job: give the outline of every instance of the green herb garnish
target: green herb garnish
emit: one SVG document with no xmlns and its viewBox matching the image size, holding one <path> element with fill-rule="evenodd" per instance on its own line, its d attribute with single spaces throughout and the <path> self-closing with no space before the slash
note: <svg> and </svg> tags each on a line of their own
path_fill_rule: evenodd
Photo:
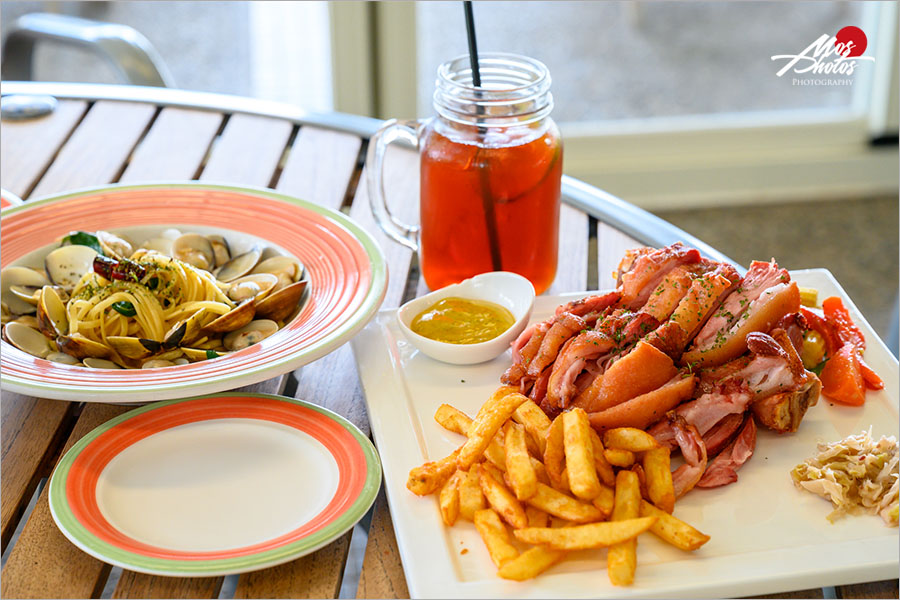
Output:
<svg viewBox="0 0 900 600">
<path fill-rule="evenodd" d="M 213 350 L 206 350 L 206 355 L 207 359 L 211 359 L 218 358 L 219 354 Z"/>
<path fill-rule="evenodd" d="M 90 247 L 103 256 L 104 253 L 96 235 L 82 231 L 73 231 L 62 239 L 63 245 L 80 245 Z"/>
<path fill-rule="evenodd" d="M 129 317 L 134 317 L 136 314 L 136 310 L 132 303 L 127 301 L 120 301 L 112 304 L 111 307 L 118 312 L 124 316 Z"/>
</svg>

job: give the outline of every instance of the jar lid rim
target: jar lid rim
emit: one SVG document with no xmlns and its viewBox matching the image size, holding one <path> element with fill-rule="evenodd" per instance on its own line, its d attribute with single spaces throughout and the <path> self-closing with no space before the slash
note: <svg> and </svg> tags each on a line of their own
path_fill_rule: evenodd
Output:
<svg viewBox="0 0 900 600">
<path fill-rule="evenodd" d="M 471 68 L 451 70 L 453 66 L 463 62 L 468 66 L 470 58 L 468 54 L 460 55 L 441 64 L 438 69 L 438 82 L 462 89 L 486 92 L 502 92 L 506 93 L 524 90 L 538 86 L 549 86 L 550 78 L 549 71 L 544 63 L 536 59 L 522 55 L 506 52 L 479 52 L 479 66 L 492 63 L 505 63 L 529 67 L 536 77 L 531 81 L 517 86 L 505 87 L 501 89 L 492 89 L 465 84 L 450 76 L 451 72 L 461 74 L 467 72 L 471 73 Z"/>
</svg>

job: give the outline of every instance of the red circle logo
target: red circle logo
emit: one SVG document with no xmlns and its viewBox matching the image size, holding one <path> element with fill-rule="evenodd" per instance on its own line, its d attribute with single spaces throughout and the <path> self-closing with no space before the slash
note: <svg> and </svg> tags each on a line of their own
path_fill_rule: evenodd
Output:
<svg viewBox="0 0 900 600">
<path fill-rule="evenodd" d="M 838 31 L 835 37 L 836 38 L 835 45 L 845 57 L 852 57 L 861 56 L 864 52 L 867 46 L 867 38 L 864 32 L 860 28 L 853 26 L 847 26 Z M 846 52 L 849 47 L 849 53 Z"/>
</svg>

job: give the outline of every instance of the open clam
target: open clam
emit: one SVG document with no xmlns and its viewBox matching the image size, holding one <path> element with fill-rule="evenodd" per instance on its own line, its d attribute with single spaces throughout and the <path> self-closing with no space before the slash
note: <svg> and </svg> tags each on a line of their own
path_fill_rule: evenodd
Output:
<svg viewBox="0 0 900 600">
<path fill-rule="evenodd" d="M 157 341 L 149 339 L 127 336 L 108 336 L 106 339 L 109 344 L 117 353 L 126 358 L 139 360 L 150 356 L 160 351 L 162 347 L 161 343 Z"/>
<path fill-rule="evenodd" d="M 258 301 L 265 297 L 275 286 L 278 282 L 278 278 L 275 275 L 267 273 L 260 273 L 245 276 L 231 281 L 227 293 L 228 297 L 232 300 L 238 302 L 248 299 L 253 298 Z"/>
<path fill-rule="evenodd" d="M 9 310 L 11 314 L 27 314 L 35 312 L 35 304 L 21 297 L 18 292 L 23 288 L 40 288 L 51 283 L 49 279 L 41 272 L 23 266 L 13 266 L 3 269 L 0 275 L 0 297 Z M 17 288 L 17 292 L 12 292 L 13 287 Z"/>
<path fill-rule="evenodd" d="M 120 369 L 121 366 L 112 361 L 100 358 L 88 357 L 81 362 L 88 368 L 109 369 Z"/>
<path fill-rule="evenodd" d="M 256 343 L 275 333 L 278 329 L 278 325 L 274 321 L 266 319 L 252 321 L 240 329 L 231 332 L 226 335 L 223 341 L 225 348 L 230 351 L 240 350 Z"/>
<path fill-rule="evenodd" d="M 208 239 L 200 234 L 193 233 L 189 233 L 181 236 L 174 240 L 172 250 L 173 256 L 178 259 L 194 266 L 208 271 L 212 269 L 215 262 L 215 252 L 212 245 Z"/>
<path fill-rule="evenodd" d="M 61 351 L 80 359 L 91 358 L 107 358 L 111 353 L 110 348 L 102 344 L 93 341 L 78 333 L 73 333 L 68 335 L 58 337 L 56 341 Z"/>
<path fill-rule="evenodd" d="M 68 317 L 65 305 L 59 293 L 55 287 L 47 285 L 41 288 L 37 310 L 37 318 L 38 326 L 41 332 L 49 337 L 54 338 L 68 334 L 69 326 Z"/>
<path fill-rule="evenodd" d="M 68 292 L 72 290 L 85 273 L 92 272 L 94 259 L 98 254 L 95 250 L 87 246 L 77 245 L 66 245 L 52 251 L 46 256 L 44 262 L 47 275 L 52 283 L 61 287 Z"/>
<path fill-rule="evenodd" d="M 216 267 L 220 267 L 226 264 L 231 258 L 231 252 L 230 247 L 226 239 L 220 235 L 213 234 L 206 236 L 213 249 L 214 255 L 214 263 Z"/>
<path fill-rule="evenodd" d="M 176 324 L 165 334 L 162 346 L 165 349 L 172 349 L 185 343 L 189 343 L 197 338 L 201 331 L 202 326 L 202 320 L 206 318 L 208 311 L 205 309 L 201 309 L 189 317 Z"/>
<path fill-rule="evenodd" d="M 289 256 L 279 255 L 259 262 L 252 270 L 250 274 L 265 273 L 269 273 L 275 275 L 279 281 L 275 289 L 278 290 L 302 279 L 305 274 L 305 267 L 298 259 Z"/>
<path fill-rule="evenodd" d="M 74 357 L 65 353 L 57 351 L 49 353 L 45 358 L 49 361 L 64 364 L 73 365 L 82 365 L 81 361 Z"/>
<path fill-rule="evenodd" d="M 29 354 L 41 358 L 45 358 L 52 350 L 49 339 L 37 330 L 24 324 L 16 322 L 10 322 L 5 326 L 3 331 L 6 338 L 12 345 Z"/>
<path fill-rule="evenodd" d="M 256 313 L 261 316 L 278 321 L 283 321 L 295 311 L 302 299 L 309 280 L 304 280 L 289 285 L 279 290 L 274 291 L 262 300 L 256 303 Z"/>
<path fill-rule="evenodd" d="M 202 327 L 202 333 L 223 333 L 233 331 L 242 327 L 252 321 L 256 313 L 255 302 L 252 298 L 241 303 L 230 311 L 224 314 Z"/>
<path fill-rule="evenodd" d="M 217 279 L 223 282 L 230 282 L 251 272 L 258 263 L 260 258 L 261 252 L 258 248 L 254 248 L 232 259 L 222 266 L 215 274 Z"/>
<path fill-rule="evenodd" d="M 129 258 L 134 252 L 134 246 L 127 240 L 114 234 L 105 231 L 99 230 L 96 233 L 100 245 L 106 255 L 117 258 Z"/>
</svg>

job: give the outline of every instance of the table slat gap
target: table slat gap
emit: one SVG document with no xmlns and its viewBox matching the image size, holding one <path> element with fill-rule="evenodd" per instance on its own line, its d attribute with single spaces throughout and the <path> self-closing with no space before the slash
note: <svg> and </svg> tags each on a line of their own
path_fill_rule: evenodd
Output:
<svg viewBox="0 0 900 600">
<path fill-rule="evenodd" d="M 276 190 L 279 179 L 280 179 L 292 148 L 298 135 L 300 129 L 300 125 L 294 124 L 292 129 L 272 177 L 266 187 Z"/>
<path fill-rule="evenodd" d="M 0 596 L 24 598 L 57 598 L 61 597 L 84 598 L 98 597 L 104 587 L 110 571 L 110 566 L 86 554 L 71 543 L 58 529 L 51 515 L 48 502 L 49 486 L 45 486 L 30 517 L 25 524 L 18 541 L 11 550 L 0 580 Z M 67 452 L 76 442 L 98 426 L 134 407 L 94 403 L 86 406 L 67 440 L 63 453 Z"/>
<path fill-rule="evenodd" d="M 75 418 L 73 407 L 70 403 L 29 397 L 5 391 L 2 404 L 3 410 L 2 436 L 3 442 L 2 458 L 4 465 L 2 483 L 2 532 L 0 548 L 5 550 L 42 478 L 48 476 L 63 445 L 74 426 Z"/>
<path fill-rule="evenodd" d="M 367 155 L 369 140 L 364 138 L 361 142 L 358 153 L 356 162 L 343 198 L 340 210 L 349 215 L 352 204 L 357 192 L 364 168 Z"/>
<path fill-rule="evenodd" d="M 157 180 L 190 180 L 202 166 L 204 158 L 208 152 L 213 139 L 222 126 L 224 116 L 206 111 L 166 107 L 162 109 L 149 132 L 136 148 L 126 169 L 118 181 L 122 183 L 133 183 Z"/>
<path fill-rule="evenodd" d="M 410 598 L 409 592 L 394 531 L 393 524 L 383 485 L 375 504 L 375 508 L 371 524 L 356 596 L 358 598 Z"/>
<path fill-rule="evenodd" d="M 112 598 L 188 598 L 211 599 L 218 598 L 225 577 L 167 577 L 150 575 L 123 570 L 115 589 L 112 594 Z"/>
<path fill-rule="evenodd" d="M 152 120 L 157 111 L 156 106 L 130 102 L 99 101 L 94 104 L 81 123 L 63 146 L 49 168 L 33 191 L 33 195 L 40 196 L 58 193 L 69 190 L 108 183 L 120 173 L 123 165 L 146 129 L 147 122 Z"/>
<path fill-rule="evenodd" d="M 552 294 L 586 290 L 588 285 L 587 269 L 590 262 L 588 256 L 590 228 L 589 219 L 586 213 L 567 204 L 563 203 L 560 207 L 557 272 L 554 280 L 547 293 Z"/>
<path fill-rule="evenodd" d="M 5 128 L 3 136 L 0 136 L 0 162 L 4 187 L 24 199 L 28 198 L 56 159 L 61 149 L 80 125 L 93 105 L 93 102 L 63 100 L 52 114 L 37 120 L 18 122 L 4 121 Z"/>
<path fill-rule="evenodd" d="M 300 127 L 296 138 L 288 153 L 276 187 L 278 191 L 336 210 L 341 208 L 349 189 L 355 191 L 353 176 L 357 161 L 361 139 L 355 136 L 309 126 Z"/>
<path fill-rule="evenodd" d="M 192 175 L 192 180 L 199 180 L 209 161 L 216 145 L 221 138 L 231 116 L 230 114 L 224 114 L 217 130 L 210 140 L 202 159 L 193 176 Z"/>
<path fill-rule="evenodd" d="M 597 290 L 608 290 L 615 287 L 615 280 L 612 275 L 627 250 L 645 246 L 645 244 L 604 222 L 598 220 L 597 237 L 597 267 L 598 279 Z"/>
<path fill-rule="evenodd" d="M 249 185 L 264 187 L 270 182 L 281 158 L 294 125 L 288 121 L 243 114 L 233 114 L 214 146 L 209 160 L 200 176 L 200 180 L 216 183 L 225 183 Z"/>
<path fill-rule="evenodd" d="M 151 130 L 162 111 L 162 106 L 157 106 L 153 115 L 147 123 L 144 129 L 138 137 L 115 176 L 110 179 L 110 183 L 118 183 L 123 175 L 131 163 L 138 149 Z"/>
</svg>

